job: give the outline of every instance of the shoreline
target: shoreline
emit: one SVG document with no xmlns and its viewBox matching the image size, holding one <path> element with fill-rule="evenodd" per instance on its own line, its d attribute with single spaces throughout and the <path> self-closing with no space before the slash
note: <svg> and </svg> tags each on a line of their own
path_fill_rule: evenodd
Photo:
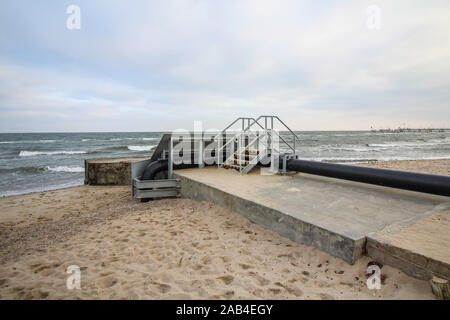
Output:
<svg viewBox="0 0 450 320">
<path fill-rule="evenodd" d="M 371 162 L 363 162 L 341 163 L 347 165 L 364 166 L 369 167 L 382 168 L 394 170 L 400 170 L 407 171 L 430 174 L 445 175 L 450 175 L 450 170 L 435 168 L 430 167 L 430 165 L 442 163 L 444 167 L 448 163 L 450 163 L 450 158 L 445 158 L 441 159 L 426 159 L 404 160 L 375 161 Z M 79 187 L 84 185 L 84 183 L 80 183 L 69 186 L 50 188 L 36 191 L 24 191 L 23 193 L 19 193 L 10 195 L 4 195 L 0 196 L 0 199 L 33 194 L 38 193 Z M 120 158 L 113 158 L 110 160 L 118 159 Z M 104 158 L 100 160 L 105 161 Z M 127 157 L 122 159 L 128 159 Z"/>
<path fill-rule="evenodd" d="M 84 185 L 82 182 L 81 184 L 69 185 L 71 186 L 58 187 L 47 189 L 36 191 L 26 191 L 23 193 L 14 194 L 8 195 L 4 195 L 0 196 L 0 199 L 4 198 L 8 198 L 13 197 L 22 196 L 40 193 L 45 192 L 60 190 L 68 189 L 73 188 L 79 187 Z"/>
</svg>

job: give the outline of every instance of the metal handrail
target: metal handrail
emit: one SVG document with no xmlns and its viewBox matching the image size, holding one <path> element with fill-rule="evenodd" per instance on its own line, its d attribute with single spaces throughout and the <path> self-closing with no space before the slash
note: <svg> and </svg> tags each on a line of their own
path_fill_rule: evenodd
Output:
<svg viewBox="0 0 450 320">
<path fill-rule="evenodd" d="M 240 172 L 244 171 L 249 165 L 253 164 L 255 163 L 250 163 L 255 160 L 257 160 L 254 162 L 258 162 L 262 159 L 260 159 L 260 154 L 258 154 L 257 157 L 256 157 L 250 161 L 248 165 L 243 168 L 240 167 Z M 263 144 L 267 147 L 265 148 L 269 148 L 269 145 L 264 142 L 264 140 L 258 140 L 258 142 Z M 272 153 L 274 149 L 279 155 L 280 151 L 272 145 L 271 147 L 272 151 Z M 267 130 L 266 133 L 268 132 Z"/>
<path fill-rule="evenodd" d="M 220 154 L 220 153 L 226 146 L 232 142 L 234 142 L 234 139 L 243 134 L 243 132 L 238 132 L 240 133 L 235 134 L 232 139 L 230 139 L 222 146 L 220 146 L 217 152 L 217 159 L 219 160 Z M 219 165 L 219 161 L 218 162 Z"/>
<path fill-rule="evenodd" d="M 273 119 L 277 119 L 292 135 L 294 138 L 294 145 L 293 147 L 288 143 L 277 133 L 277 134 L 285 144 L 289 146 L 291 150 L 296 151 L 295 144 L 295 139 L 296 141 L 297 139 L 300 144 L 301 142 L 300 138 L 286 125 L 278 116 L 261 115 L 255 120 L 258 121 L 262 118 L 266 118 L 264 119 L 271 118 L 272 120 L 272 131 L 273 129 Z M 260 126 L 264 129 L 268 130 L 267 126 L 267 122 L 266 121 L 264 128 L 260 123 Z"/>
<path fill-rule="evenodd" d="M 228 126 L 215 136 L 213 140 L 215 140 L 226 132 L 232 126 L 239 121 L 242 121 L 242 131 L 236 134 L 222 146 L 218 146 L 217 154 L 218 160 L 218 165 L 220 165 L 220 154 L 225 147 L 231 143 L 238 137 L 252 128 L 255 124 L 259 126 L 262 130 L 268 131 L 267 119 L 270 118 L 271 120 L 271 127 L 270 131 L 275 133 L 281 141 L 282 140 L 295 154 L 296 150 L 296 139 L 300 144 L 301 142 L 300 138 L 277 116 L 261 115 L 257 119 L 249 117 L 240 117 L 231 122 Z M 274 119 L 278 120 L 291 134 L 293 137 L 293 146 L 289 143 L 276 131 L 274 131 L 273 126 Z M 265 120 L 265 126 L 261 125 L 259 122 L 263 117 Z M 247 127 L 244 127 L 245 123 L 245 120 L 249 121 Z"/>
<path fill-rule="evenodd" d="M 241 131 L 233 136 L 233 138 L 228 141 L 222 146 L 221 145 L 217 151 L 217 153 L 218 161 L 220 156 L 220 152 L 230 143 L 234 141 L 234 139 L 241 135 L 245 132 L 249 130 L 255 123 L 259 125 L 262 129 L 264 129 L 254 118 L 248 117 L 240 117 L 236 119 L 229 125 L 218 134 L 215 136 L 213 140 L 215 140 L 220 136 L 228 129 L 236 123 L 236 122 L 240 120 L 244 121 L 245 120 L 249 120 L 249 122 L 248 126 L 246 127 Z M 250 124 L 250 120 L 253 120 L 252 124 L 251 122 Z M 219 165 L 219 161 L 218 162 Z"/>
<path fill-rule="evenodd" d="M 263 137 L 266 133 L 265 132 L 262 136 L 258 136 L 246 145 L 245 146 L 241 146 L 240 149 L 235 152 L 236 153 L 240 154 L 242 149 L 245 150 L 245 148 L 246 148 Z M 233 157 L 234 157 L 234 153 L 223 162 L 225 163 Z M 242 132 L 237 135 L 241 135 L 244 133 Z M 227 143 L 222 147 L 224 147 L 229 143 Z M 231 141 L 235 140 L 233 139 L 234 140 L 229 140 Z"/>
<path fill-rule="evenodd" d="M 267 130 L 271 130 L 271 132 L 275 132 L 278 137 L 294 152 L 294 154 L 296 150 L 295 148 L 295 144 L 293 148 L 288 142 L 287 143 L 278 132 L 273 130 L 274 129 L 265 129 Z"/>
<path fill-rule="evenodd" d="M 278 116 L 275 116 L 263 115 L 258 117 L 257 121 L 262 118 L 274 118 L 278 120 L 299 142 L 301 142 L 300 138 L 281 120 Z M 273 130 L 273 127 L 272 128 Z"/>
<path fill-rule="evenodd" d="M 250 117 L 240 117 L 236 119 L 231 123 L 224 129 L 215 136 L 213 140 L 215 140 L 228 129 L 232 126 L 237 122 L 240 120 L 244 121 L 245 120 L 251 120 L 255 121 L 255 119 Z M 248 130 L 246 129 L 252 126 L 250 124 L 244 131 Z"/>
<path fill-rule="evenodd" d="M 300 144 L 301 142 L 301 141 L 299 137 L 281 120 L 278 116 L 275 116 L 276 119 L 282 124 L 283 124 L 284 127 L 288 129 L 289 133 L 290 131 L 291 133 L 299 142 Z"/>
</svg>

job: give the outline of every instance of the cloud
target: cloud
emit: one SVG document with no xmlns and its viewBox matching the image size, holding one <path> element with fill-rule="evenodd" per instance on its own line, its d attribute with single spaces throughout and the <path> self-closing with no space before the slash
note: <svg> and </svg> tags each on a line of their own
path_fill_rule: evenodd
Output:
<svg viewBox="0 0 450 320">
<path fill-rule="evenodd" d="M 0 4 L 0 131 L 158 131 L 192 126 L 194 120 L 204 120 L 208 126 L 220 128 L 236 117 L 272 113 L 284 118 L 293 127 L 300 130 L 329 129 L 368 129 L 371 125 L 396 126 L 405 122 L 415 125 L 442 125 L 442 120 L 450 118 L 450 66 L 447 61 L 450 54 L 447 13 L 450 8 L 449 1 L 435 1 L 431 4 L 420 1 L 374 1 L 381 9 L 382 25 L 379 31 L 368 30 L 365 25 L 367 17 L 366 10 L 371 1 L 288 1 L 151 1 L 95 1 L 28 2 L 20 0 Z M 66 8 L 71 3 L 81 7 L 82 21 L 81 30 L 71 32 L 65 28 Z"/>
</svg>

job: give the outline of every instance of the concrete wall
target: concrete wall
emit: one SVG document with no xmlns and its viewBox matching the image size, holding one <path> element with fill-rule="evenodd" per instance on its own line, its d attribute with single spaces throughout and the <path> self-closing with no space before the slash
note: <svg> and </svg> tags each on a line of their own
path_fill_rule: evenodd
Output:
<svg viewBox="0 0 450 320">
<path fill-rule="evenodd" d="M 407 274 L 416 278 L 425 280 L 429 280 L 434 276 L 445 279 L 450 280 L 450 265 L 444 261 L 440 261 L 397 246 L 392 245 L 385 241 L 380 241 L 374 236 L 368 236 L 367 241 L 367 250 L 368 256 L 381 263 L 393 266 L 403 271 Z"/>
<path fill-rule="evenodd" d="M 365 253 L 365 238 L 357 240 L 346 237 L 329 231 L 312 224 L 302 221 L 284 213 L 255 202 L 236 196 L 219 189 L 186 177 L 178 173 L 174 175 L 180 180 L 181 194 L 184 197 L 199 201 L 209 201 L 229 209 L 238 213 L 255 223 L 275 232 L 294 241 L 313 246 L 345 261 L 350 264 L 352 264 Z"/>
<path fill-rule="evenodd" d="M 131 163 L 147 159 L 148 158 L 116 158 L 112 159 L 95 159 L 85 160 L 85 179 L 84 183 L 88 185 L 131 185 Z"/>
</svg>

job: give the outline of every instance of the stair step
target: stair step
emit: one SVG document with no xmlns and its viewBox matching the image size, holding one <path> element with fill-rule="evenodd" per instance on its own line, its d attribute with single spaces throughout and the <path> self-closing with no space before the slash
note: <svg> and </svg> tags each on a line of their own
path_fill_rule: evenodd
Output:
<svg viewBox="0 0 450 320">
<path fill-rule="evenodd" d="M 234 159 L 236 160 L 232 160 L 232 164 L 233 163 L 237 165 L 239 165 L 239 163 L 246 165 L 250 164 L 248 163 L 250 162 L 246 160 L 242 160 Z"/>
<path fill-rule="evenodd" d="M 241 168 L 237 165 L 226 163 L 222 165 L 224 166 L 222 167 L 227 168 L 231 168 L 239 170 Z"/>
<path fill-rule="evenodd" d="M 245 154 L 241 154 L 242 159 L 243 159 L 247 160 L 252 159 L 256 157 L 255 155 Z M 235 153 L 234 156 L 235 159 L 239 159 L 239 154 Z"/>
</svg>

